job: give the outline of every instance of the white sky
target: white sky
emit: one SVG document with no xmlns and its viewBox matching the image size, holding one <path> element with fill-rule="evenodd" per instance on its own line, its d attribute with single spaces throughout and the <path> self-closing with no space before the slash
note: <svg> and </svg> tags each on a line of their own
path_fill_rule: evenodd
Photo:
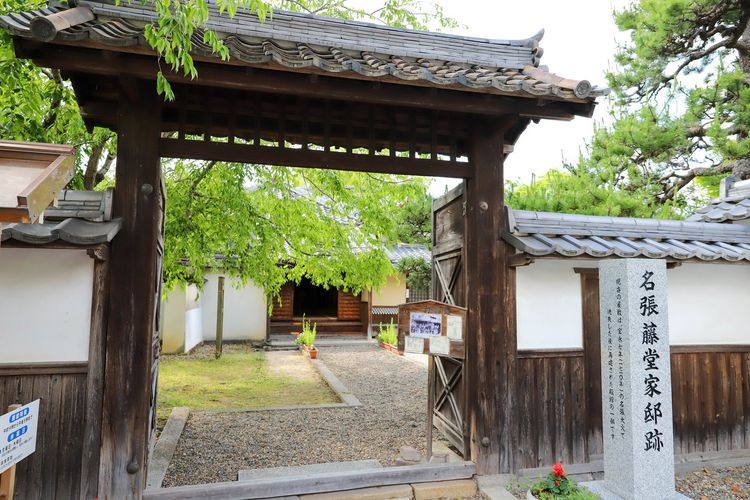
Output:
<svg viewBox="0 0 750 500">
<path fill-rule="evenodd" d="M 543 28 L 546 33 L 540 44 L 544 51 L 541 62 L 553 72 L 567 78 L 586 79 L 599 86 L 606 86 L 604 75 L 613 57 L 616 45 L 615 37 L 623 41 L 623 35 L 618 33 L 612 18 L 613 8 L 620 10 L 632 2 L 625 0 L 526 0 L 522 1 L 500 0 L 438 0 L 447 14 L 466 27 L 449 31 L 457 34 L 500 39 L 523 39 L 531 36 Z M 570 122 L 544 120 L 538 124 L 530 124 L 515 146 L 515 150 L 506 161 L 506 179 L 529 181 L 532 174 L 540 175 L 549 169 L 560 166 L 564 157 L 574 162 L 591 136 L 594 123 L 607 116 L 607 100 L 601 98 L 593 119 L 579 117 Z M 433 195 L 443 194 L 447 181 L 435 180 L 431 189 Z M 453 186 L 457 181 L 448 180 L 448 185 Z"/>
</svg>

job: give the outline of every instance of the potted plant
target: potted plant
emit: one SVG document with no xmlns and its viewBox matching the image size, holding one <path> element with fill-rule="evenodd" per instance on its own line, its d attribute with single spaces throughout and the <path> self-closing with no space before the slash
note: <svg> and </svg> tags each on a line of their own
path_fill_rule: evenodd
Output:
<svg viewBox="0 0 750 500">
<path fill-rule="evenodd" d="M 566 473 L 561 463 L 556 463 L 553 467 L 551 473 L 544 478 L 533 484 L 527 492 L 527 499 L 552 500 L 562 499 L 577 500 L 598 500 L 599 496 L 584 487 L 578 485 L 567 477 Z"/>
<path fill-rule="evenodd" d="M 400 354 L 397 347 L 398 339 L 397 329 L 392 317 L 390 323 L 384 326 L 381 322 L 379 326 L 379 333 L 376 338 L 378 341 L 381 347 L 393 353 Z"/>
<path fill-rule="evenodd" d="M 308 322 L 303 315 L 302 332 L 297 337 L 295 341 L 297 345 L 300 345 L 302 350 L 306 352 L 311 359 L 317 359 L 318 351 L 314 344 L 316 337 L 316 324 Z"/>
</svg>

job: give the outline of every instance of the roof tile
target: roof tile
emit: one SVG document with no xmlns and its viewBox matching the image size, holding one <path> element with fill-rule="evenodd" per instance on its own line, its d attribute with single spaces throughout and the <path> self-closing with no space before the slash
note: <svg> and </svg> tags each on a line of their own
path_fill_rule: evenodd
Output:
<svg viewBox="0 0 750 500">
<path fill-rule="evenodd" d="M 314 67 L 327 72 L 353 72 L 369 78 L 389 76 L 408 81 L 422 80 L 438 86 L 462 86 L 472 89 L 577 100 L 590 99 L 607 94 L 609 89 L 593 87 L 588 81 L 564 80 L 538 66 L 542 51 L 537 45 L 543 33 L 524 40 L 492 40 L 439 33 L 432 33 L 281 11 L 275 11 L 273 17 L 260 22 L 257 16 L 240 11 L 233 19 L 221 14 L 213 5 L 206 25 L 223 39 L 232 57 L 250 64 L 274 63 L 291 68 Z M 145 24 L 157 20 L 152 6 L 138 4 L 116 5 L 112 2 L 79 1 L 78 5 L 90 8 L 96 16 L 94 20 L 58 32 L 58 39 L 73 42 L 89 39 L 111 46 L 147 45 L 143 32 Z M 39 10 L 0 16 L 0 25 L 19 37 L 30 37 L 30 19 L 64 10 L 60 6 Z M 194 54 L 213 57 L 211 46 L 203 42 L 203 31 L 197 30 L 192 38 Z"/>
<path fill-rule="evenodd" d="M 558 255 L 564 257 L 588 256 L 597 258 L 613 256 L 622 257 L 671 258 L 677 260 L 693 259 L 707 261 L 723 260 L 728 261 L 750 261 L 750 226 L 668 220 L 624 218 L 512 210 L 513 227 L 503 232 L 503 238 L 521 252 L 536 256 Z"/>
</svg>

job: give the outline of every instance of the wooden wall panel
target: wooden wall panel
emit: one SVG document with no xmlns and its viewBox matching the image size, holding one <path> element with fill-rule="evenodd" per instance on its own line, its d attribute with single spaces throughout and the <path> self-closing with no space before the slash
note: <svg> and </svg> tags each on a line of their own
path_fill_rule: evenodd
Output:
<svg viewBox="0 0 750 500">
<path fill-rule="evenodd" d="M 16 498 L 64 498 L 69 499 L 78 498 L 80 489 L 81 463 L 85 422 L 87 375 L 83 373 L 66 373 L 60 374 L 0 376 L 0 408 L 6 409 L 8 405 L 15 403 L 27 403 L 40 398 L 40 418 L 37 439 L 37 451 L 18 465 L 16 480 Z"/>
<path fill-rule="evenodd" d="M 343 321 L 360 321 L 361 317 L 361 302 L 359 294 L 355 295 L 349 292 L 345 292 L 341 290 L 338 290 L 338 300 L 337 319 Z"/>
<path fill-rule="evenodd" d="M 679 347 L 672 350 L 672 381 L 676 453 L 690 453 L 746 449 L 750 448 L 750 348 L 741 346 L 715 346 L 713 351 L 702 348 Z"/>
<path fill-rule="evenodd" d="M 518 403 L 521 414 L 518 431 L 519 440 L 518 467 L 525 468 L 547 466 L 559 461 L 566 463 L 583 463 L 600 456 L 602 448 L 601 434 L 590 433 L 587 402 L 592 400 L 591 385 L 587 384 L 584 351 L 545 352 L 541 351 L 521 351 L 518 362 Z M 675 442 L 676 455 L 746 449 L 750 449 L 750 346 L 673 346 L 671 359 Z"/>
<path fill-rule="evenodd" d="M 273 309 L 269 320 L 278 320 L 289 321 L 293 319 L 294 286 L 294 282 L 288 282 L 281 287 L 279 298 L 274 300 Z"/>
<path fill-rule="evenodd" d="M 552 352 L 529 351 L 519 353 L 518 365 L 518 406 L 523 416 L 519 420 L 517 468 L 532 468 L 551 464 L 558 461 L 565 463 L 582 463 L 588 461 L 585 453 L 586 401 L 586 389 L 584 377 L 584 360 L 582 351 Z"/>
</svg>

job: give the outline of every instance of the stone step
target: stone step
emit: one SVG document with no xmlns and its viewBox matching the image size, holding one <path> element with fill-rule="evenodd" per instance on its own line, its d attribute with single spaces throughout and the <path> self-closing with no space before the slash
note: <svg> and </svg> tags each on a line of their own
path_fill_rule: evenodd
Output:
<svg viewBox="0 0 750 500">
<path fill-rule="evenodd" d="M 244 469 L 239 471 L 238 476 L 238 481 L 248 481 L 279 478 L 280 479 L 291 477 L 334 472 L 340 472 L 364 470 L 382 468 L 380 462 L 376 460 L 361 460 L 357 461 L 352 461 L 325 463 L 286 467 L 281 467 L 258 469 Z"/>
</svg>

